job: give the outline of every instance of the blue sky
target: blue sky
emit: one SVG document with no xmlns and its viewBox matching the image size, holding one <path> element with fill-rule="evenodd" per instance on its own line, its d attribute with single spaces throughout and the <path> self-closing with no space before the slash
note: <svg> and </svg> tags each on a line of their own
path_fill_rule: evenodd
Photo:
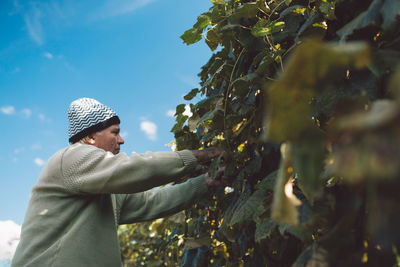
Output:
<svg viewBox="0 0 400 267">
<path fill-rule="evenodd" d="M 44 1 L 2 0 L 0 4 L 0 132 L 0 221 L 11 220 L 18 224 L 22 223 L 31 188 L 35 183 L 43 165 L 54 152 L 68 145 L 66 112 L 70 103 L 79 97 L 92 97 L 114 109 L 122 120 L 121 127 L 126 142 L 122 149 L 125 153 L 150 151 L 171 150 L 164 145 L 173 140 L 173 135 L 169 132 L 174 123 L 171 113 L 177 104 L 184 103 L 182 96 L 199 85 L 197 74 L 212 54 L 204 42 L 187 47 L 178 36 L 194 24 L 198 15 L 208 10 L 211 5 L 210 0 L 95 0 L 91 1 L 65 0 Z"/>
</svg>

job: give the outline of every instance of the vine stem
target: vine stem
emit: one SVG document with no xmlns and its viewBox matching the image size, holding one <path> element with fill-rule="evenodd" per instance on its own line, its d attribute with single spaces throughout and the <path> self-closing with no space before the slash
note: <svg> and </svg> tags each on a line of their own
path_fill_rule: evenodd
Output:
<svg viewBox="0 0 400 267">
<path fill-rule="evenodd" d="M 240 58 L 241 58 L 245 50 L 245 48 L 243 47 L 236 60 L 231 73 L 228 87 L 225 95 L 224 106 L 224 113 L 223 128 L 225 132 L 226 126 L 226 114 L 228 98 L 232 87 L 232 82 L 233 76 Z M 227 143 L 230 149 L 230 145 L 228 140 L 227 139 Z"/>
<path fill-rule="evenodd" d="M 268 19 L 269 21 L 271 17 L 276 10 L 284 3 L 285 3 L 285 0 L 282 0 L 281 2 L 277 4 L 277 5 L 270 13 L 268 17 Z"/>
</svg>

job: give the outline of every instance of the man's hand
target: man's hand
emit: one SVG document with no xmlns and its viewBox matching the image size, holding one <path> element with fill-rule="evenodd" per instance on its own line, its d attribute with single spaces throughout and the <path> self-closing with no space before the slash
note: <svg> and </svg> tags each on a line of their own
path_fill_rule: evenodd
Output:
<svg viewBox="0 0 400 267">
<path fill-rule="evenodd" d="M 225 169 L 225 167 L 221 167 L 216 170 L 215 175 L 214 177 L 210 177 L 208 173 L 205 173 L 204 175 L 204 179 L 209 189 L 210 188 L 217 187 L 223 185 L 228 185 L 231 180 L 230 178 L 224 175 Z"/>
<path fill-rule="evenodd" d="M 199 164 L 204 165 L 208 164 L 211 160 L 212 159 L 221 155 L 224 151 L 222 148 L 217 148 L 213 147 L 211 148 L 207 148 L 203 150 L 192 150 L 193 155 L 196 157 Z"/>
</svg>

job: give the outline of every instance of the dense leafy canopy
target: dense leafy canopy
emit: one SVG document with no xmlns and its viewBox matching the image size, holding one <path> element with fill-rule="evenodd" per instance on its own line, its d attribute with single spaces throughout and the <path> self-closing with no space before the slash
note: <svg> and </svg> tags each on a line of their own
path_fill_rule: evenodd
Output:
<svg viewBox="0 0 400 267">
<path fill-rule="evenodd" d="M 133 265 L 198 266 L 355 266 L 363 264 L 374 266 L 392 266 L 399 263 L 400 233 L 400 193 L 400 70 L 396 70 L 400 57 L 400 2 L 396 0 L 213 0 L 210 10 L 200 15 L 193 27 L 180 36 L 187 45 L 204 39 L 214 53 L 199 74 L 202 87 L 191 90 L 183 99 L 190 102 L 192 117 L 184 115 L 185 103 L 176 107 L 176 124 L 173 128 L 178 149 L 200 149 L 211 146 L 221 146 L 231 153 L 231 159 L 228 163 L 218 159 L 211 163 L 210 174 L 219 166 L 225 165 L 227 174 L 235 177 L 231 187 L 217 189 L 210 198 L 173 217 L 120 229 L 123 257 Z"/>
</svg>

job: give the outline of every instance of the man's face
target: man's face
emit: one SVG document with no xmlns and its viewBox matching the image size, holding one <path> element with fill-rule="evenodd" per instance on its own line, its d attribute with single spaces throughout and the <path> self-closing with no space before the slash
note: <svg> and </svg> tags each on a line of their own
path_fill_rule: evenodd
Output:
<svg viewBox="0 0 400 267">
<path fill-rule="evenodd" d="M 94 141 L 93 145 L 106 151 L 112 152 L 114 155 L 118 154 L 120 151 L 120 145 L 124 144 L 124 140 L 123 139 L 120 135 L 120 128 L 119 124 L 115 124 L 103 130 L 98 134 L 93 134 L 91 137 Z"/>
</svg>

